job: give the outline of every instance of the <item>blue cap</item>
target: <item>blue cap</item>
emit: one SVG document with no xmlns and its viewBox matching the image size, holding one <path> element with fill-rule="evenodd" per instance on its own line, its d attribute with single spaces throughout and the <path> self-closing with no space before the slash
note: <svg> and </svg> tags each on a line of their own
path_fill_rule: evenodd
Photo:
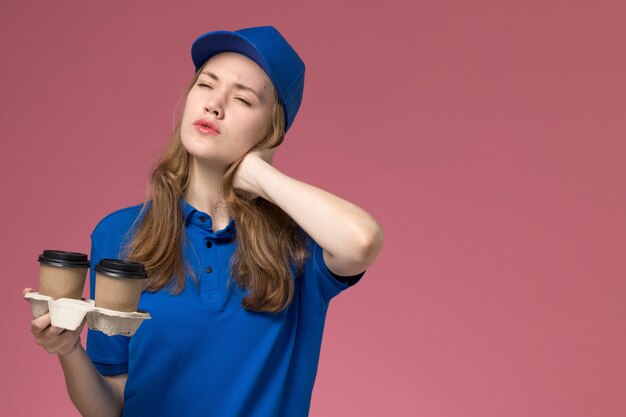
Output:
<svg viewBox="0 0 626 417">
<path fill-rule="evenodd" d="M 285 134 L 291 125 L 299 109 L 302 99 L 304 84 L 305 65 L 299 56 L 282 35 L 273 26 L 261 26 L 229 31 L 221 30 L 208 32 L 198 37 L 192 44 L 191 53 L 196 71 L 200 69 L 206 60 L 217 53 L 229 51 L 240 53 L 255 61 L 267 74 L 273 83 L 284 109 L 286 122 Z"/>
</svg>

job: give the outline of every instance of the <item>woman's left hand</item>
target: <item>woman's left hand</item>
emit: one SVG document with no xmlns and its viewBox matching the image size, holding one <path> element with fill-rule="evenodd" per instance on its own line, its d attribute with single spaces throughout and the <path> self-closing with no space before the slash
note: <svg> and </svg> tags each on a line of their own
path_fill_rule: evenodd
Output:
<svg viewBox="0 0 626 417">
<path fill-rule="evenodd" d="M 263 197 L 263 193 L 258 186 L 256 179 L 258 170 L 262 168 L 264 164 L 272 165 L 272 159 L 276 149 L 275 147 L 270 149 L 257 149 L 249 151 L 245 156 L 237 168 L 234 175 L 233 182 L 234 187 L 248 192 L 258 197 L 259 196 Z"/>
</svg>

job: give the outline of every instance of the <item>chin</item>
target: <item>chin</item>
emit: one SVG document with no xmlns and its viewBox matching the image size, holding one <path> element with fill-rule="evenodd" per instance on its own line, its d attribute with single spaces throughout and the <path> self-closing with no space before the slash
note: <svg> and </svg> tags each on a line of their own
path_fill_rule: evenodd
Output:
<svg viewBox="0 0 626 417">
<path fill-rule="evenodd" d="M 195 135 L 191 134 L 192 135 L 186 136 L 181 135 L 181 142 L 184 148 L 190 153 L 195 155 L 201 153 L 208 154 L 207 150 L 213 149 L 215 145 L 215 141 L 211 140 L 211 138 L 199 135 Z"/>
<path fill-rule="evenodd" d="M 238 159 L 232 155 L 223 155 L 223 145 L 218 145 L 216 142 L 204 137 L 193 135 L 189 137 L 185 137 L 181 135 L 181 142 L 184 149 L 195 159 L 200 163 L 204 164 L 217 165 L 227 168 L 235 162 Z"/>
<path fill-rule="evenodd" d="M 225 161 L 223 157 L 219 156 L 212 152 L 207 151 L 207 149 L 198 150 L 198 149 L 187 150 L 191 155 L 193 160 L 195 160 L 199 163 L 205 165 L 217 166 L 222 167 L 225 171 L 233 162 Z"/>
</svg>

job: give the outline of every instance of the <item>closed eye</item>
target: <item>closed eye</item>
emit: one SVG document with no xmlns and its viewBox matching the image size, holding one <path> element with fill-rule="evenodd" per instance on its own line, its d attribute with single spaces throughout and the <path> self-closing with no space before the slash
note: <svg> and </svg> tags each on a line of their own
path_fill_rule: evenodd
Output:
<svg viewBox="0 0 626 417">
<path fill-rule="evenodd" d="M 205 87 L 212 89 L 213 89 L 213 87 L 209 85 L 201 83 L 198 83 L 198 86 Z M 235 98 L 237 99 L 244 103 L 248 106 L 251 106 L 251 104 L 247 101 L 241 98 Z"/>
</svg>

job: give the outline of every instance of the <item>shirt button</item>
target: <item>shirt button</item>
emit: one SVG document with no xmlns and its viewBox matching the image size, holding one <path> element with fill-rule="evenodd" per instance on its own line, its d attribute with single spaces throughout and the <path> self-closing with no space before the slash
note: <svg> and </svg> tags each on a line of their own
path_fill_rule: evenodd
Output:
<svg viewBox="0 0 626 417">
<path fill-rule="evenodd" d="M 206 272 L 209 273 L 213 272 L 212 271 L 212 267 L 208 266 L 206 268 Z"/>
<path fill-rule="evenodd" d="M 212 242 L 210 241 L 206 241 L 206 245 L 209 249 L 210 248 L 212 247 Z"/>
<path fill-rule="evenodd" d="M 203 216 L 202 216 L 198 219 L 202 222 L 205 222 L 206 218 Z"/>
</svg>

